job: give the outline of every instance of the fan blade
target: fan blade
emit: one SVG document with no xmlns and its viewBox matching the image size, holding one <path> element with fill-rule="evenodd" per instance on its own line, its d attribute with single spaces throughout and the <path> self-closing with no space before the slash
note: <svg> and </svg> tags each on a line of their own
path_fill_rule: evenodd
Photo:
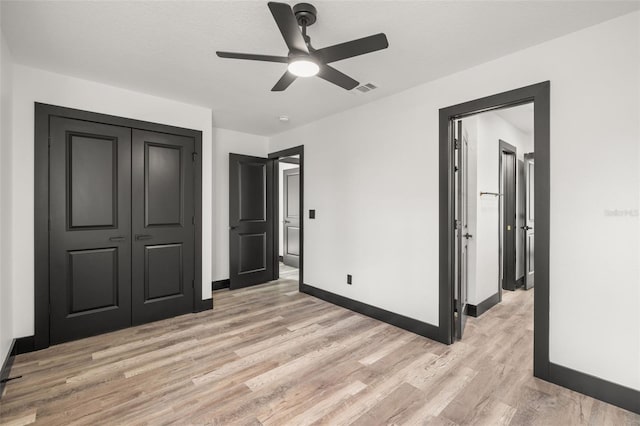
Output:
<svg viewBox="0 0 640 426">
<path fill-rule="evenodd" d="M 317 76 L 323 79 L 339 86 L 347 90 L 351 90 L 359 85 L 359 82 L 355 80 L 343 73 L 328 65 L 320 65 L 320 69 Z"/>
<path fill-rule="evenodd" d="M 285 3 L 269 2 L 268 6 L 279 29 L 288 47 L 291 52 L 308 54 L 309 52 L 296 19 L 290 6 Z"/>
<path fill-rule="evenodd" d="M 356 56 L 384 49 L 388 47 L 388 41 L 384 33 L 380 33 L 378 34 L 319 49 L 314 52 L 314 55 L 321 59 L 322 62 L 329 63 Z"/>
<path fill-rule="evenodd" d="M 223 52 L 217 51 L 216 53 L 218 57 L 225 58 L 238 59 L 251 60 L 271 62 L 285 63 L 289 62 L 287 57 L 274 56 L 264 55 L 251 54 L 228 52 Z"/>
<path fill-rule="evenodd" d="M 283 91 L 290 86 L 292 82 L 296 80 L 297 77 L 293 74 L 288 71 L 287 70 L 271 90 L 272 91 Z"/>
</svg>

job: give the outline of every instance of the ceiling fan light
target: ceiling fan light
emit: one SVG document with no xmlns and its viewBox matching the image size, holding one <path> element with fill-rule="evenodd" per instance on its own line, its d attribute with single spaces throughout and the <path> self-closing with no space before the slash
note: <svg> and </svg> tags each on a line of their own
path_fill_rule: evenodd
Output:
<svg viewBox="0 0 640 426">
<path fill-rule="evenodd" d="M 289 63 L 288 67 L 288 71 L 298 77 L 310 77 L 316 75 L 319 71 L 319 66 L 314 62 L 308 59 L 298 59 Z"/>
</svg>

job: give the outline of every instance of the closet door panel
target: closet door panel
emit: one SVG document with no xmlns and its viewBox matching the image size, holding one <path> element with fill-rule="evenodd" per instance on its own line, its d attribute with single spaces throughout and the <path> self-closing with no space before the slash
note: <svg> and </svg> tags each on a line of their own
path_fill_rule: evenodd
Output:
<svg viewBox="0 0 640 426">
<path fill-rule="evenodd" d="M 131 323 L 131 130 L 127 128 L 52 116 L 50 123 L 50 321 L 51 343 L 59 343 L 126 327 Z"/>
<path fill-rule="evenodd" d="M 133 304 L 133 323 L 137 324 L 190 312 L 193 308 L 194 252 L 194 140 L 187 137 L 133 129 L 132 135 L 132 177 L 133 199 L 132 211 L 133 231 L 133 286 L 132 290 Z"/>
</svg>

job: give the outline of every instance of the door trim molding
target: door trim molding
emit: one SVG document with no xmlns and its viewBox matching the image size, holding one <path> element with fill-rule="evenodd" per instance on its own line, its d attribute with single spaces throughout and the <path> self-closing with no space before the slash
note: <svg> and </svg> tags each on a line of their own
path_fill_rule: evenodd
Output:
<svg viewBox="0 0 640 426">
<path fill-rule="evenodd" d="M 189 137 L 193 139 L 196 152 L 194 194 L 195 221 L 194 256 L 195 263 L 193 313 L 213 308 L 212 299 L 202 300 L 202 131 L 155 123 L 35 102 L 34 166 L 35 170 L 34 197 L 34 275 L 34 350 L 44 349 L 50 345 L 49 314 L 49 125 L 51 117 L 60 117 L 143 130 Z"/>
<path fill-rule="evenodd" d="M 279 224 L 277 219 L 279 218 L 279 206 L 277 189 L 279 188 L 279 172 L 278 163 L 281 158 L 291 157 L 297 155 L 299 156 L 300 182 L 299 210 L 300 212 L 300 245 L 299 249 L 300 253 L 299 258 L 299 284 L 298 288 L 300 292 L 304 282 L 304 221 L 305 217 L 304 210 L 304 145 L 297 146 L 274 152 L 268 154 L 268 159 L 273 161 L 274 170 L 273 177 L 273 186 L 274 190 L 272 196 L 275 197 L 276 202 L 272 203 L 272 213 L 274 218 L 273 225 L 273 254 L 273 280 L 279 279 L 279 261 L 278 257 L 279 249 Z"/>
<path fill-rule="evenodd" d="M 535 211 L 537 226 L 535 262 L 539 273 L 534 301 L 534 376 L 552 382 L 549 372 L 549 220 L 550 214 L 549 205 L 550 189 L 549 185 L 550 143 L 550 81 L 540 83 L 439 109 L 439 264 L 439 329 L 442 342 L 453 343 L 454 332 L 453 327 L 454 323 L 453 290 L 454 242 L 455 232 L 453 224 L 453 148 L 449 140 L 449 121 L 486 111 L 533 102 L 535 106 L 534 111 L 534 148 L 537 158 L 536 166 Z"/>
</svg>

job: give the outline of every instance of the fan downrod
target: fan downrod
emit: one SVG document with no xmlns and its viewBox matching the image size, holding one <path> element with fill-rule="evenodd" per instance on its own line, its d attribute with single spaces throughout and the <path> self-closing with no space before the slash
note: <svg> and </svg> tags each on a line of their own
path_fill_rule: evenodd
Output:
<svg viewBox="0 0 640 426">
<path fill-rule="evenodd" d="M 317 15 L 317 11 L 315 7 L 308 3 L 298 3 L 293 8 L 293 12 L 296 18 L 298 25 L 304 28 L 310 26 L 316 22 Z"/>
</svg>

